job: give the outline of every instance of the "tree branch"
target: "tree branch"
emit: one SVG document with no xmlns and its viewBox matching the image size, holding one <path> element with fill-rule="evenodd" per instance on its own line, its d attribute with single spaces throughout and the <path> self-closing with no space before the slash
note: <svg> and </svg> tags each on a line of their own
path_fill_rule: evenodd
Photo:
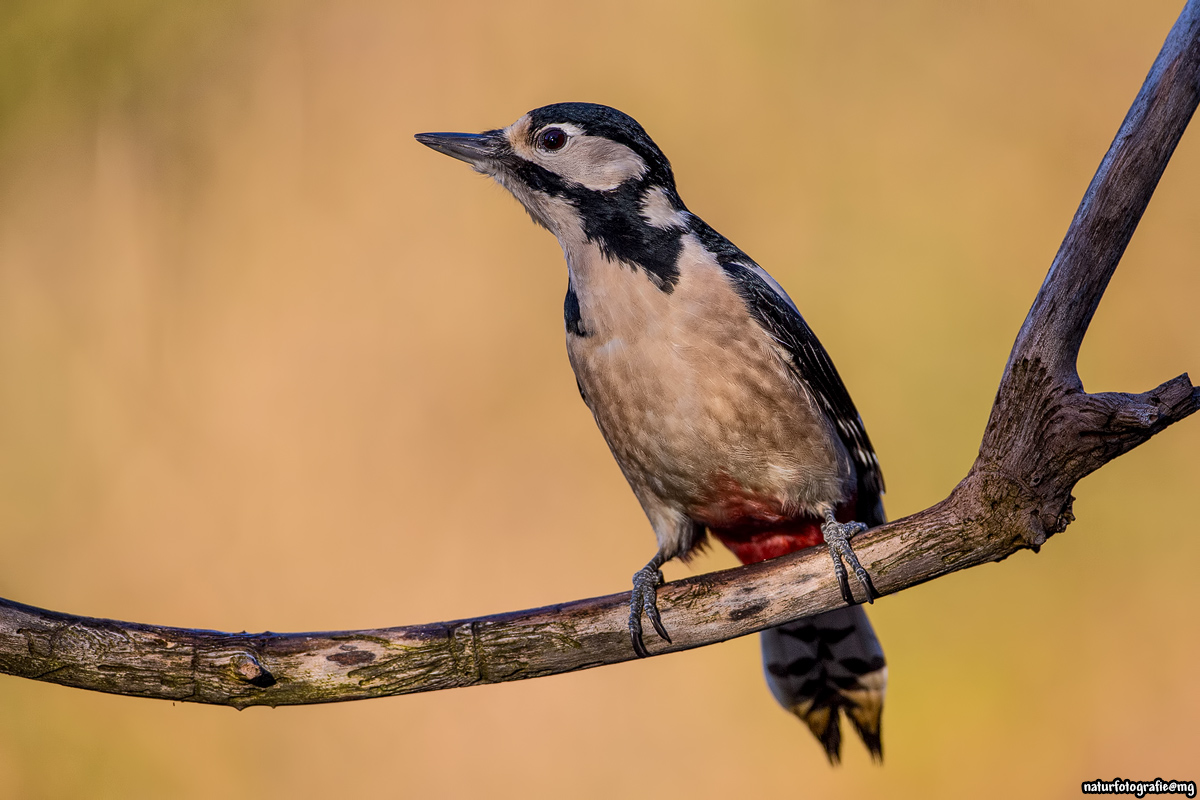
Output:
<svg viewBox="0 0 1200 800">
<path fill-rule="evenodd" d="M 1188 1 L 1091 183 L 1015 343 L 974 466 L 947 499 L 915 515 L 872 530 L 856 540 L 856 551 L 885 595 L 981 563 L 1000 560 L 1025 547 L 1036 549 L 1072 521 L 1070 491 L 1081 478 L 1200 408 L 1200 393 L 1184 374 L 1142 394 L 1085 394 L 1075 368 L 1080 344 L 1107 285 L 1200 98 L 1200 0 Z M 538 609 L 452 622 L 372 630 L 283 634 L 237 634 L 163 627 L 73 616 L 0 600 L 0 672 L 111 693 L 235 706 L 301 704 L 350 700 L 537 677 L 632 659 L 625 623 L 629 597 L 626 593 Z M 675 644 L 650 642 L 654 654 L 705 646 L 840 606 L 842 602 L 826 554 L 817 550 L 679 581 L 661 587 L 659 603 Z"/>
</svg>

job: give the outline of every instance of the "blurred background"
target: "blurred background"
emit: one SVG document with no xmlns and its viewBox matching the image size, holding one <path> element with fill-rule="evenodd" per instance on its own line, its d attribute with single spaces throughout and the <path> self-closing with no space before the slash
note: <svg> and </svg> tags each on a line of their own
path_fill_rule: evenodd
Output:
<svg viewBox="0 0 1200 800">
<path fill-rule="evenodd" d="M 416 131 L 492 129 L 550 101 L 585 100 L 615 105 L 640 120 L 672 159 L 687 204 L 776 274 L 824 341 L 858 403 L 883 462 L 892 518 L 941 500 L 971 465 L 1010 345 L 1084 190 L 1181 7 L 1180 1 L 685 3 L 155 2 L 151 0 L 4 0 L 0 15 L 0 596 L 62 611 L 145 622 L 240 631 L 358 628 L 445 620 L 621 591 L 654 550 L 653 535 L 578 396 L 564 351 L 561 312 L 566 276 L 558 246 L 497 186 L 412 141 Z M 373 792 L 385 796 L 589 797 L 635 796 L 1078 797 L 1080 781 L 1104 777 L 1195 779 L 1200 749 L 1195 506 L 1200 420 L 1189 420 L 1087 479 L 1076 489 L 1078 521 L 1043 548 L 882 599 L 871 612 L 891 662 L 882 767 L 848 738 L 841 768 L 830 768 L 809 733 L 773 703 L 760 676 L 756 636 L 678 655 L 534 681 L 323 707 L 234 710 L 109 696 L 0 676 L 0 797 L 259 797 Z M 1187 133 L 1099 310 L 1080 359 L 1087 389 L 1143 391 L 1185 370 L 1199 373 L 1200 130 Z M 729 554 L 712 552 L 694 570 L 733 566 Z"/>
</svg>

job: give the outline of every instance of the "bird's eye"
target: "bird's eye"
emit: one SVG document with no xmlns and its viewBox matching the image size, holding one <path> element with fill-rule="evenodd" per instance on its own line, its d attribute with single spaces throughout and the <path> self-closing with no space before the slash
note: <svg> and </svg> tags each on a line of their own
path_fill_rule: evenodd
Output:
<svg viewBox="0 0 1200 800">
<path fill-rule="evenodd" d="M 548 128 L 539 135 L 539 142 L 543 149 L 550 151 L 556 151 L 561 149 L 567 142 L 567 134 L 562 130 L 558 128 Z"/>
</svg>

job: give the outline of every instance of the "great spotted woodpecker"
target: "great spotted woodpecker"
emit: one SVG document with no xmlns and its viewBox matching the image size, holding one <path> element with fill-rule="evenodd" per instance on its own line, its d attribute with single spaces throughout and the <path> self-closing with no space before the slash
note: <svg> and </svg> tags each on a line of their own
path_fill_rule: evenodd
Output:
<svg viewBox="0 0 1200 800">
<path fill-rule="evenodd" d="M 659 550 L 634 577 L 629 627 L 634 651 L 646 656 L 641 619 L 644 613 L 662 639 L 670 641 L 655 604 L 661 564 L 677 556 L 685 560 L 712 535 L 748 564 L 826 542 L 847 607 L 763 631 L 762 648 L 768 684 L 777 700 L 807 723 L 834 762 L 840 757 L 840 712 L 845 712 L 875 758 L 881 756 L 880 721 L 887 677 L 883 652 L 861 607 L 855 604 L 843 559 L 855 574 L 869 603 L 877 594 L 848 542 L 855 533 L 884 522 L 882 473 L 860 417 L 831 360 L 786 293 L 764 269 L 683 205 L 667 158 L 634 119 L 608 106 L 563 102 L 535 109 L 505 128 L 479 134 L 427 133 L 415 137 L 423 144 L 465 162 L 510 190 L 537 223 L 555 234 L 567 259 L 568 277 L 564 311 L 568 354 L 583 398 L 654 529 Z"/>
</svg>

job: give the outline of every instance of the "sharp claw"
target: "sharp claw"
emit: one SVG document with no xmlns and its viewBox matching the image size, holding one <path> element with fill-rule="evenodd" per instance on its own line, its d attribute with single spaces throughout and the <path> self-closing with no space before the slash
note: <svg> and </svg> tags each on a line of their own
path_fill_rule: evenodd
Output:
<svg viewBox="0 0 1200 800">
<path fill-rule="evenodd" d="M 649 654 L 642 640 L 642 635 L 640 619 L 633 615 L 631 615 L 629 626 L 630 630 L 632 647 L 635 653 L 638 658 L 646 658 Z"/>
<path fill-rule="evenodd" d="M 631 602 L 631 607 L 628 625 L 630 634 L 632 647 L 637 657 L 644 658 L 649 655 L 643 640 L 643 631 L 641 621 L 641 603 L 639 603 L 639 592 L 636 583 Z"/>
<path fill-rule="evenodd" d="M 641 617 L 643 613 L 648 617 L 659 636 L 668 643 L 672 642 L 661 620 L 656 601 L 656 589 L 663 581 L 663 574 L 652 563 L 634 575 L 629 624 L 632 646 L 635 653 L 640 659 L 649 655 L 644 643 Z"/>
<path fill-rule="evenodd" d="M 867 595 L 867 602 L 872 604 L 874 599 L 881 596 L 874 586 L 869 575 L 864 569 L 858 577 L 863 583 L 865 587 Z"/>
<path fill-rule="evenodd" d="M 836 572 L 838 580 L 841 596 L 848 605 L 853 605 L 855 602 L 848 578 L 844 570 L 840 570 Z"/>
<path fill-rule="evenodd" d="M 646 613 L 652 623 L 653 627 L 660 637 L 668 643 L 671 643 L 671 639 L 666 630 L 662 622 L 656 606 L 651 605 L 646 608 Z"/>
<path fill-rule="evenodd" d="M 834 544 L 829 544 L 829 551 L 833 564 L 835 575 L 838 581 L 841 595 L 844 601 L 849 605 L 854 604 L 854 598 L 850 587 L 846 570 L 842 562 L 838 549 Z"/>
</svg>

